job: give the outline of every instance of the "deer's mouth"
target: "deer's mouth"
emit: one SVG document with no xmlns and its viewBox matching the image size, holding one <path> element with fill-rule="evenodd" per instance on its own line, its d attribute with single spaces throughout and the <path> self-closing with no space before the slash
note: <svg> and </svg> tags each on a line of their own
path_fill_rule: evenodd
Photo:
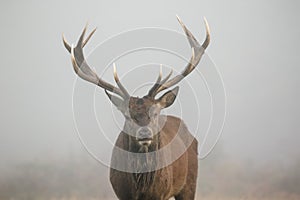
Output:
<svg viewBox="0 0 300 200">
<path fill-rule="evenodd" d="M 139 139 L 137 140 L 140 145 L 143 146 L 147 146 L 151 145 L 152 141 L 152 138 L 141 138 L 143 139 Z"/>
</svg>

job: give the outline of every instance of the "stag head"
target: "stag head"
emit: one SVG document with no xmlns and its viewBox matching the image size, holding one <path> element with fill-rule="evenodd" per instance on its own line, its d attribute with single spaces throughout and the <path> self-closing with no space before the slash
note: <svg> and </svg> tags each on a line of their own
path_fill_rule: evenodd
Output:
<svg viewBox="0 0 300 200">
<path fill-rule="evenodd" d="M 192 34 L 178 17 L 177 18 L 187 37 L 192 50 L 192 55 L 189 62 L 182 72 L 176 76 L 170 79 L 172 71 L 164 78 L 162 80 L 162 69 L 160 72 L 156 82 L 146 95 L 142 98 L 130 96 L 126 89 L 121 83 L 117 74 L 116 67 L 114 63 L 114 77 L 117 87 L 110 84 L 101 79 L 88 65 L 83 53 L 83 48 L 87 43 L 97 29 L 94 29 L 85 40 L 84 38 L 87 27 L 85 27 L 75 47 L 69 45 L 63 35 L 63 42 L 65 47 L 71 55 L 71 59 L 74 70 L 78 76 L 87 81 L 97 85 L 104 89 L 111 102 L 121 111 L 125 118 L 125 122 L 123 130 L 124 133 L 128 134 L 130 146 L 132 152 L 143 152 L 154 151 L 159 148 L 159 133 L 163 124 L 163 116 L 160 115 L 161 110 L 170 106 L 173 104 L 176 98 L 179 88 L 178 86 L 168 91 L 158 98 L 156 98 L 157 94 L 173 86 L 178 83 L 195 69 L 210 41 L 210 33 L 207 21 L 204 19 L 206 30 L 206 39 L 201 46 Z"/>
</svg>

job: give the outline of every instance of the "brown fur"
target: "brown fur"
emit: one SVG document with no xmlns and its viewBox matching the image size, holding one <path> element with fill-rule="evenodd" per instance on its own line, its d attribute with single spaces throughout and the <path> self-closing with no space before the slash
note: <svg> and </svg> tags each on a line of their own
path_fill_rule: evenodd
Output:
<svg viewBox="0 0 300 200">
<path fill-rule="evenodd" d="M 116 194 L 120 200 L 166 200 L 174 196 L 176 200 L 193 200 L 195 196 L 196 183 L 198 167 L 197 152 L 197 141 L 190 133 L 184 124 L 181 119 L 171 116 L 167 116 L 167 120 L 163 128 L 159 134 L 160 145 L 158 146 L 161 148 L 168 144 L 172 141 L 171 155 L 168 156 L 176 155 L 176 150 L 185 145 L 191 144 L 187 148 L 187 149 L 179 158 L 169 165 L 165 167 L 155 171 L 144 173 L 131 173 L 119 171 L 111 168 L 110 173 L 110 180 Z M 121 132 L 116 142 L 116 146 L 129 152 L 129 136 L 123 132 Z M 122 162 L 115 151 L 112 157 L 112 162 L 113 166 L 117 162 Z M 123 158 L 124 162 L 132 162 L 136 164 L 135 161 L 131 161 Z M 155 163 L 153 160 L 150 162 L 145 161 L 146 164 Z M 179 134 L 179 137 L 175 138 L 176 134 Z M 155 160 L 155 157 L 150 158 Z"/>
</svg>

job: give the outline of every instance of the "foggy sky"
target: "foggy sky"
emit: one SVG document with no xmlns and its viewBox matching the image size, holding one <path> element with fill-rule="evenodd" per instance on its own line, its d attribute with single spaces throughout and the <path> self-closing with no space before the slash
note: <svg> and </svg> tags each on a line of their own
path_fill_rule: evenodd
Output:
<svg viewBox="0 0 300 200">
<path fill-rule="evenodd" d="M 299 117 L 299 103 L 300 99 L 299 86 L 300 61 L 298 48 L 300 44 L 299 11 L 300 5 L 299 1 L 239 1 L 235 0 L 225 1 L 119 1 L 55 1 L 2 1 L 0 10 L 1 36 L 2 43 L 0 49 L 2 72 L 0 76 L 1 99 L 0 110 L 0 139 L 1 143 L 0 154 L 2 160 L 11 162 L 23 160 L 32 160 L 37 158 L 62 156 L 79 151 L 82 147 L 76 135 L 72 109 L 72 97 L 73 85 L 76 77 L 71 66 L 70 58 L 62 43 L 61 36 L 63 32 L 70 42 L 75 42 L 87 20 L 91 28 L 98 27 L 97 32 L 86 48 L 86 53 L 111 36 L 130 29 L 145 27 L 157 27 L 166 28 L 182 32 L 175 17 L 177 13 L 201 42 L 204 37 L 203 15 L 207 18 L 211 28 L 211 43 L 207 52 L 217 66 L 223 78 L 227 96 L 227 118 L 220 142 L 223 149 L 233 157 L 263 161 L 275 160 L 281 162 L 289 162 L 300 156 L 299 145 L 300 138 Z M 82 103 L 91 101 L 84 96 L 84 90 L 95 90 L 90 84 L 77 79 L 79 85 L 83 87 L 81 99 Z M 97 96 L 107 107 L 111 106 L 100 87 L 97 91 Z M 190 52 L 187 44 L 185 51 Z M 154 73 L 153 80 L 157 77 Z"/>
</svg>

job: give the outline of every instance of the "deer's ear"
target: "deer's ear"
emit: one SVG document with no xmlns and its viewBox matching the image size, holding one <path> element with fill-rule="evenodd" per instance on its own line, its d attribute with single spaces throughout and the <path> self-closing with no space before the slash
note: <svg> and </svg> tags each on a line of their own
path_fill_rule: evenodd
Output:
<svg viewBox="0 0 300 200">
<path fill-rule="evenodd" d="M 106 90 L 105 91 L 106 95 L 107 95 L 112 103 L 122 112 L 123 112 L 124 108 L 124 100 L 123 100 L 120 98 L 116 96 L 111 94 Z"/>
<path fill-rule="evenodd" d="M 174 88 L 175 89 L 170 90 L 164 94 L 157 100 L 159 105 L 163 108 L 166 108 L 172 105 L 174 102 L 178 93 L 179 88 L 178 86 Z"/>
</svg>

